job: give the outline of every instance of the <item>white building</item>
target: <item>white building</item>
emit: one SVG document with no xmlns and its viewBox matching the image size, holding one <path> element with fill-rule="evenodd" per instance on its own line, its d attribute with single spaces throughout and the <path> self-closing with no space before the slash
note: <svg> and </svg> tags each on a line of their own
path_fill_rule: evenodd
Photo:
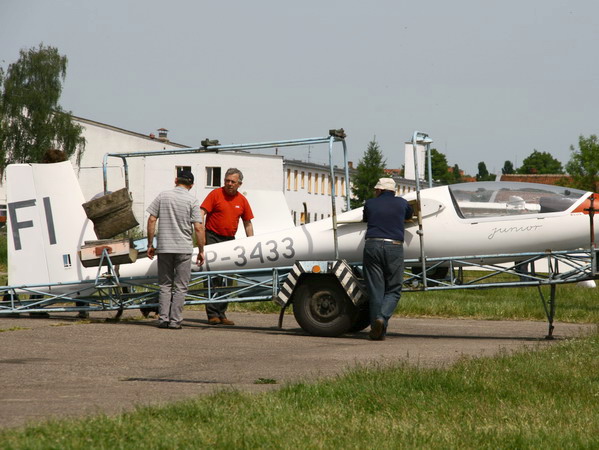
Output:
<svg viewBox="0 0 599 450">
<path fill-rule="evenodd" d="M 157 138 L 153 133 L 145 135 L 87 119 L 73 116 L 75 121 L 83 127 L 83 135 L 86 140 L 86 148 L 79 165 L 72 159 L 85 199 L 89 200 L 104 193 L 104 176 L 103 163 L 105 154 L 132 153 L 173 150 L 173 155 L 163 155 L 127 158 L 127 171 L 130 191 L 133 199 L 133 211 L 143 231 L 147 221 L 146 208 L 159 192 L 172 187 L 178 170 L 191 170 L 195 177 L 195 184 L 191 191 L 201 202 L 212 189 L 221 186 L 226 170 L 231 167 L 237 167 L 245 175 L 240 192 L 247 196 L 254 213 L 254 229 L 257 234 L 330 217 L 331 211 L 331 191 L 330 170 L 327 166 L 292 160 L 284 160 L 283 156 L 256 154 L 245 152 L 228 152 L 176 153 L 177 149 L 191 148 L 186 145 L 169 142 L 166 129 L 159 129 Z M 109 157 L 107 163 L 106 175 L 107 190 L 111 192 L 125 187 L 125 167 L 120 157 Z M 342 170 L 335 169 L 336 210 L 340 212 L 345 209 L 345 176 Z M 0 204 L 6 204 L 5 188 L 3 184 L 0 188 Z M 243 226 L 239 230 L 243 235 Z"/>
<path fill-rule="evenodd" d="M 284 159 L 285 185 L 285 194 L 291 213 L 294 224 L 298 225 L 313 222 L 331 216 L 332 206 L 331 197 L 334 182 L 335 198 L 335 207 L 338 214 L 346 210 L 346 184 L 345 171 L 334 166 L 334 179 L 332 181 L 329 166 L 289 159 Z"/>
</svg>

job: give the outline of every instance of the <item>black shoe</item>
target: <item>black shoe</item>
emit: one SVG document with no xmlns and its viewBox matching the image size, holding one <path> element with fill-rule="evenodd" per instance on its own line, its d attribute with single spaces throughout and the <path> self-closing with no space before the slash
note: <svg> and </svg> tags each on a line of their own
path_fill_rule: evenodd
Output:
<svg viewBox="0 0 599 450">
<path fill-rule="evenodd" d="M 376 319 L 370 330 L 369 337 L 372 340 L 384 340 L 385 338 L 385 328 L 383 319 Z"/>
<path fill-rule="evenodd" d="M 159 322 L 158 327 L 159 328 L 166 329 L 164 328 L 169 328 L 169 322 L 166 322 L 162 321 L 164 322 Z"/>
</svg>

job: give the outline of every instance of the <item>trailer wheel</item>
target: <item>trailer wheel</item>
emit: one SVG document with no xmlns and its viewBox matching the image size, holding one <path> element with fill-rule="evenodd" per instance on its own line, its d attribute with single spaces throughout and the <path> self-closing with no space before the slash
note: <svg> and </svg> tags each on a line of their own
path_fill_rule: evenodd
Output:
<svg viewBox="0 0 599 450">
<path fill-rule="evenodd" d="M 368 302 L 363 303 L 358 309 L 357 316 L 354 323 L 350 329 L 350 332 L 356 333 L 363 330 L 369 326 L 370 326 L 370 315 L 369 306 Z"/>
<path fill-rule="evenodd" d="M 327 277 L 319 277 L 317 278 L 309 278 L 296 287 L 293 300 L 293 310 L 296 321 L 305 331 L 313 335 L 331 337 L 338 336 L 349 331 L 354 323 L 357 315 L 357 309 L 344 292 L 336 279 Z"/>
</svg>

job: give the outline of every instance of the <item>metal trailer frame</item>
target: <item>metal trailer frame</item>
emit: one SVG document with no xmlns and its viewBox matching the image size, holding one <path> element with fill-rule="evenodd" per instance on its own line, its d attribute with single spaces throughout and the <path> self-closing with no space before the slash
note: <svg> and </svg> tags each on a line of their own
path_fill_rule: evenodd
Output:
<svg viewBox="0 0 599 450">
<path fill-rule="evenodd" d="M 127 309 L 141 309 L 145 314 L 157 308 L 158 286 L 155 280 L 145 277 L 119 277 L 118 266 L 113 264 L 105 249 L 101 256 L 95 281 L 74 281 L 70 283 L 17 285 L 0 287 L 0 316 L 23 313 L 71 312 L 116 311 L 116 319 Z M 271 301 L 277 294 L 281 284 L 291 267 L 280 267 L 272 269 L 248 269 L 213 272 L 193 272 L 186 305 L 227 302 Z M 342 128 L 329 130 L 329 136 L 242 144 L 220 145 L 218 140 L 204 139 L 201 147 L 191 148 L 123 153 L 106 153 L 103 158 L 103 179 L 104 193 L 108 194 L 108 158 L 122 159 L 126 186 L 129 190 L 128 158 L 212 152 L 212 153 L 242 151 L 273 148 L 328 144 L 330 177 L 334 181 L 333 149 L 336 142 L 342 143 L 346 184 L 346 209 L 350 209 L 350 191 L 348 158 L 345 132 Z M 336 196 L 335 183 L 331 183 L 333 229 L 335 244 L 335 255 L 338 259 Z M 213 287 L 211 279 L 216 276 L 227 279 L 230 286 Z M 22 295 L 29 295 L 29 299 L 22 299 Z M 62 293 L 55 293 L 59 288 Z"/>
<path fill-rule="evenodd" d="M 405 260 L 405 267 L 421 267 L 421 273 L 405 271 L 404 289 L 409 292 L 421 292 L 454 289 L 478 289 L 537 286 L 548 322 L 547 340 L 553 337 L 557 285 L 597 279 L 599 274 L 597 264 L 597 249 L 594 240 L 594 205 L 592 200 L 589 210 L 591 239 L 589 249 L 553 252 L 497 254 L 493 255 L 469 255 L 447 258 L 426 258 L 424 250 L 424 234 L 420 216 L 418 222 L 422 253 L 420 258 Z M 117 266 L 113 265 L 108 254 L 104 249 L 95 280 L 43 285 L 0 286 L 0 316 L 23 313 L 115 311 L 117 320 L 124 310 L 139 309 L 146 315 L 157 308 L 158 284 L 147 277 L 119 277 Z M 186 305 L 229 302 L 273 301 L 276 297 L 293 267 L 279 267 L 259 270 L 250 269 L 209 272 L 193 272 Z M 345 134 L 342 130 L 331 130 L 328 137 L 224 146 L 213 145 L 214 141 L 202 141 L 203 147 L 197 148 L 121 154 L 106 154 L 104 158 L 105 187 L 107 157 L 118 157 L 124 161 L 126 183 L 128 188 L 128 176 L 126 158 L 132 157 L 213 151 L 230 151 L 319 144 L 328 143 L 331 173 L 333 177 L 332 151 L 334 142 L 342 142 L 345 161 L 347 205 L 349 209 L 349 179 Z M 335 187 L 332 183 L 332 213 L 336 260 L 338 260 L 337 227 L 335 204 Z M 415 132 L 413 137 L 414 151 L 418 142 L 428 145 L 432 142 L 425 133 Z M 464 275 L 465 268 L 483 270 L 485 274 L 469 280 Z M 449 277 L 441 280 L 433 277 L 438 267 L 449 267 Z M 213 286 L 212 278 L 217 276 L 229 280 L 229 286 Z M 534 264 L 541 261 L 547 262 L 548 272 L 536 273 Z M 523 274 L 518 268 L 523 264 L 529 264 L 534 270 Z M 540 289 L 545 286 L 550 286 L 550 294 L 547 300 Z M 517 276 L 516 281 L 499 280 L 506 275 Z M 360 264 L 351 264 L 356 274 L 362 273 Z M 417 198 L 420 202 L 420 187 L 417 179 Z M 29 293 L 29 299 L 19 298 L 23 293 Z M 285 304 L 281 311 L 279 326 L 281 325 Z M 507 265 L 499 261 L 518 261 Z M 62 293 L 55 293 L 58 287 Z"/>
</svg>

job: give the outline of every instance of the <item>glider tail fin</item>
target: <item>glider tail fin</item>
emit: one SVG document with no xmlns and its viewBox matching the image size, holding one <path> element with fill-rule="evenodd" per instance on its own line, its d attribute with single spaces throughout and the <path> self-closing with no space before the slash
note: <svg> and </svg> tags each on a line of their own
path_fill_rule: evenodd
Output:
<svg viewBox="0 0 599 450">
<path fill-rule="evenodd" d="M 92 276 L 93 269 L 86 269 L 81 265 L 78 252 L 84 241 L 97 239 L 81 205 L 85 200 L 70 161 L 51 164 L 22 164 L 8 165 L 6 173 L 8 264 L 9 285 L 43 285 L 84 280 Z"/>
</svg>

